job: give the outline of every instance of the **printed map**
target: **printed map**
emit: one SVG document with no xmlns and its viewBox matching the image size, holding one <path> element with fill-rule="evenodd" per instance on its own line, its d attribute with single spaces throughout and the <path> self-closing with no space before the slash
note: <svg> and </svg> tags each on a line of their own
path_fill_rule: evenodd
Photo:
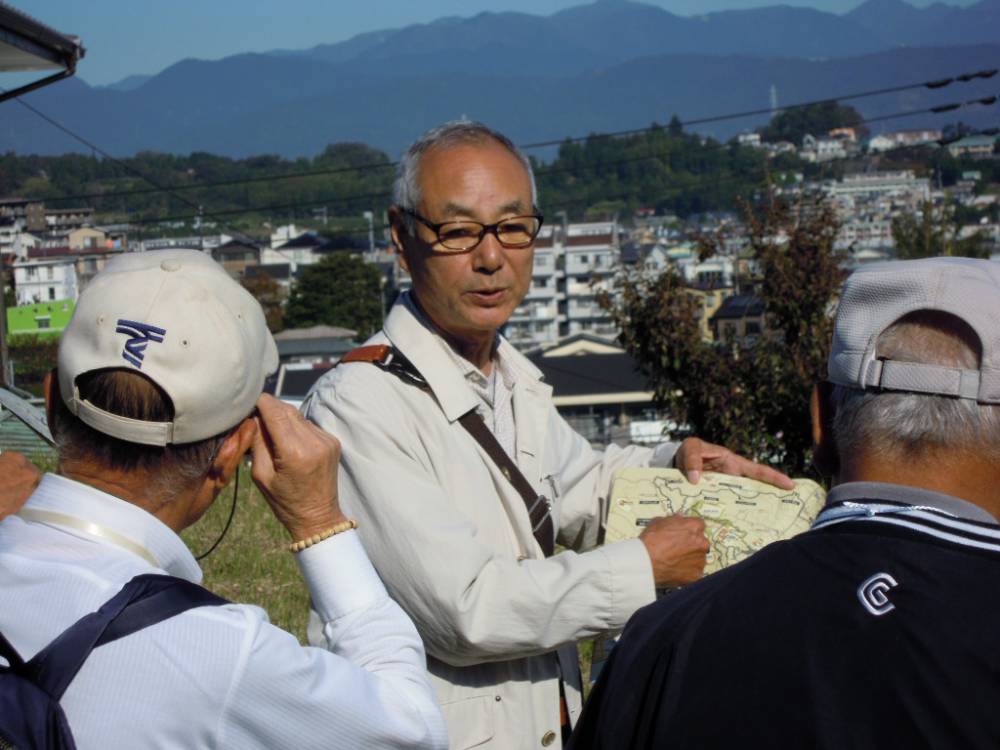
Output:
<svg viewBox="0 0 1000 750">
<path fill-rule="evenodd" d="M 637 468 L 621 470 L 614 475 L 606 535 L 607 543 L 636 537 L 655 517 L 673 514 L 697 515 L 704 519 L 710 544 L 705 573 L 712 573 L 741 560 L 773 541 L 789 538 L 808 529 L 824 504 L 825 494 L 823 488 L 809 479 L 797 479 L 795 490 L 785 491 L 755 480 L 708 472 L 704 472 L 698 485 L 689 484 L 680 471 L 672 469 Z"/>
</svg>

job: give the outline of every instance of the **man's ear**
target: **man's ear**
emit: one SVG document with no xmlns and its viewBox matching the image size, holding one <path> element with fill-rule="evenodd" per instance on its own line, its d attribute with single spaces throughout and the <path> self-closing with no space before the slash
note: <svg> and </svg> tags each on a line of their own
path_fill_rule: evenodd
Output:
<svg viewBox="0 0 1000 750">
<path fill-rule="evenodd" d="M 388 212 L 390 225 L 390 232 L 393 244 L 400 259 L 400 264 L 407 273 L 410 273 L 409 261 L 407 254 L 407 246 L 406 242 L 408 238 L 402 212 L 397 206 L 391 206 Z"/>
<path fill-rule="evenodd" d="M 249 417 L 241 422 L 224 440 L 215 457 L 209 470 L 209 476 L 220 490 L 226 486 L 232 478 L 239 466 L 240 460 L 250 450 L 257 428 L 255 420 Z"/>
<path fill-rule="evenodd" d="M 810 410 L 812 426 L 813 454 L 813 462 L 818 471 L 825 476 L 834 477 L 839 470 L 839 459 L 834 438 L 833 427 L 835 412 L 831 397 L 833 385 L 827 381 L 822 381 L 815 384 L 810 401 Z"/>
</svg>

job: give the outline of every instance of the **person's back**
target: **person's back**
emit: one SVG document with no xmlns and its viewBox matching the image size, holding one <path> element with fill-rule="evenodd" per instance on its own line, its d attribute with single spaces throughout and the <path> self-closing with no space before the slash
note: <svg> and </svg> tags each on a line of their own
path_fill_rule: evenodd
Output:
<svg viewBox="0 0 1000 750">
<path fill-rule="evenodd" d="M 1000 523 L 1000 333 L 1000 266 L 984 260 L 934 259 L 866 267 L 848 279 L 837 315 L 828 382 L 818 386 L 813 403 L 814 460 L 836 478 L 825 508 L 807 534 L 770 546 L 744 562 L 655 603 L 634 616 L 605 669 L 572 740 L 570 748 L 729 747 L 735 741 L 762 747 L 875 748 L 995 748 L 1000 746 L 1000 659 L 994 637 L 1000 626 Z"/>
<path fill-rule="evenodd" d="M 1000 611 L 994 595 L 1000 588 L 1000 526 L 934 517 L 929 511 L 922 531 L 883 524 L 840 523 L 767 548 L 749 560 L 644 609 L 633 618 L 598 685 L 574 737 L 572 748 L 729 748 L 739 739 L 760 747 L 873 748 L 995 747 L 1000 734 L 1000 713 L 995 709 L 1000 661 L 994 642 Z M 859 585 L 883 571 L 899 583 L 885 596 L 894 608 L 891 618 L 876 616 L 860 601 Z M 936 536 L 942 522 L 948 524 L 949 541 Z M 878 582 L 869 583 L 868 597 L 877 597 Z"/>
<path fill-rule="evenodd" d="M 294 636 L 270 624 L 260 607 L 237 604 L 196 607 L 94 649 L 59 701 L 79 750 L 94 748 L 324 747 L 373 748 L 444 747 L 445 731 L 425 673 L 423 648 L 412 624 L 388 596 L 337 501 L 337 441 L 306 422 L 294 408 L 261 393 L 265 375 L 277 365 L 277 353 L 258 304 L 214 263 L 198 252 L 184 251 L 120 257 L 89 284 L 60 343 L 59 366 L 45 383 L 49 423 L 58 448 L 58 474 L 47 474 L 20 510 L 0 523 L 0 631 L 22 659 L 28 660 L 81 617 L 98 609 L 136 575 L 165 573 L 197 584 L 201 568 L 178 534 L 200 518 L 236 474 L 244 455 L 253 455 L 252 477 L 278 521 L 296 541 L 290 544 L 321 622 L 324 648 L 303 648 Z"/>
</svg>

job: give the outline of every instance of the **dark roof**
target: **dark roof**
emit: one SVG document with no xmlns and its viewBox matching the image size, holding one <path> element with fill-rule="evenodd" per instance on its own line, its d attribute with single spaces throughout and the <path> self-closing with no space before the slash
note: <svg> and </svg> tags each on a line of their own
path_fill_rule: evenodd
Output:
<svg viewBox="0 0 1000 750">
<path fill-rule="evenodd" d="M 276 248 L 277 250 L 299 248 L 321 248 L 329 246 L 331 244 L 329 240 L 321 236 L 315 232 L 306 232 L 299 235 Z"/>
<path fill-rule="evenodd" d="M 636 361 L 625 352 L 613 354 L 580 354 L 561 357 L 545 357 L 540 352 L 527 355 L 533 364 L 543 372 L 546 382 L 553 387 L 553 394 L 558 397 L 571 396 L 598 395 L 649 390 L 647 379 L 639 370 Z"/>
<path fill-rule="evenodd" d="M 765 308 L 763 300 L 753 295 L 733 295 L 726 298 L 720 307 L 712 317 L 712 320 L 721 319 L 741 319 L 747 317 L 760 317 L 764 312 Z"/>
<path fill-rule="evenodd" d="M 0 1 L 0 71 L 19 71 L 49 69 L 59 67 L 73 71 L 78 61 L 86 54 L 78 38 L 63 34 Z"/>
<path fill-rule="evenodd" d="M 610 234 L 579 235 L 569 236 L 564 239 L 564 247 L 600 245 L 610 245 L 614 244 L 614 234 Z"/>
</svg>

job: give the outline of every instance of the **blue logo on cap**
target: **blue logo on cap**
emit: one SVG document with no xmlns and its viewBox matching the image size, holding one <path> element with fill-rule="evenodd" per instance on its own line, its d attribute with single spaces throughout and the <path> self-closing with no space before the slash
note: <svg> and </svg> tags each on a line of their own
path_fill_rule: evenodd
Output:
<svg viewBox="0 0 1000 750">
<path fill-rule="evenodd" d="M 146 347 L 149 342 L 162 343 L 167 330 L 147 324 L 123 319 L 118 319 L 116 333 L 123 333 L 131 336 L 125 344 L 122 354 L 123 358 L 137 368 L 141 369 Z"/>
</svg>

